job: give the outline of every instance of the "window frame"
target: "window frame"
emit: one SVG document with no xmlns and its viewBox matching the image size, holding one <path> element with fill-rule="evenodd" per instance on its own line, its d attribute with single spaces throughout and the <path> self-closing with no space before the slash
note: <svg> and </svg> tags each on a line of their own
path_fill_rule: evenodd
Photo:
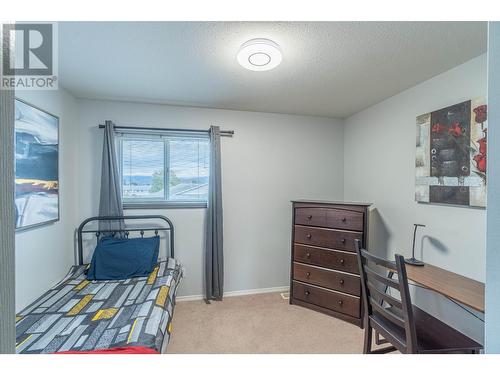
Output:
<svg viewBox="0 0 500 375">
<path fill-rule="evenodd" d="M 180 201 L 167 200 L 170 190 L 170 140 L 177 138 L 209 139 L 208 135 L 186 131 L 152 131 L 146 130 L 142 131 L 130 131 L 116 131 L 116 148 L 121 190 L 121 196 L 124 209 L 161 209 L 184 208 L 207 208 L 208 202 L 208 196 L 206 200 Z M 163 141 L 163 152 L 164 194 L 163 199 L 155 198 L 126 199 L 124 196 L 123 177 L 123 140 L 135 141 L 154 140 L 157 138 Z"/>
</svg>

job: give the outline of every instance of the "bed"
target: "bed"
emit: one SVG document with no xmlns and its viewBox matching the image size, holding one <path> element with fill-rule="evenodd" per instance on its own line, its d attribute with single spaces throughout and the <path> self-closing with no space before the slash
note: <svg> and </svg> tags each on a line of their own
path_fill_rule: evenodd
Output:
<svg viewBox="0 0 500 375">
<path fill-rule="evenodd" d="M 71 267 L 65 278 L 16 315 L 16 353 L 36 354 L 41 353 L 88 352 L 119 352 L 129 348 L 144 353 L 164 353 L 172 331 L 172 321 L 176 292 L 183 273 L 181 264 L 174 258 L 173 239 L 173 226 L 170 220 L 162 216 L 148 215 L 149 216 L 96 217 L 85 220 L 78 229 L 78 264 Z M 105 235 L 121 236 L 144 235 L 151 232 L 157 235 L 164 231 L 164 238 L 170 238 L 167 255 L 159 259 L 153 271 L 149 276 L 115 280 L 90 281 L 86 279 L 85 271 L 90 267 L 84 262 L 83 247 L 85 234 L 92 234 L 97 241 Z M 120 220 L 123 226 L 121 230 L 99 230 L 86 225 L 105 220 Z M 139 224 L 138 221 L 155 220 L 165 223 L 161 225 L 151 223 Z M 133 225 L 127 224 L 130 220 L 135 221 Z"/>
</svg>

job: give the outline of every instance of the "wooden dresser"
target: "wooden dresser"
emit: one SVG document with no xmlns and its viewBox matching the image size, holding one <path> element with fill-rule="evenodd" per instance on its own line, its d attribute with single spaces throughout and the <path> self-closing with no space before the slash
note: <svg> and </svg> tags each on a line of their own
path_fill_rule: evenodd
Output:
<svg viewBox="0 0 500 375">
<path fill-rule="evenodd" d="M 366 248 L 368 229 L 368 203 L 350 203 L 300 200 L 293 202 L 293 215 L 291 261 L 290 304 L 298 305 L 331 315 L 362 327 L 361 287 L 354 239 L 360 239 Z"/>
</svg>

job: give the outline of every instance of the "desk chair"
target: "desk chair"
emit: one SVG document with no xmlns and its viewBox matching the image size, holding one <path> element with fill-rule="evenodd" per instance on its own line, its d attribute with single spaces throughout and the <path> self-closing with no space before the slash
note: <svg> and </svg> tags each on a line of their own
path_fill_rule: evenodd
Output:
<svg viewBox="0 0 500 375">
<path fill-rule="evenodd" d="M 483 347 L 478 343 L 415 306 L 411 302 L 405 265 L 403 256 L 396 254 L 394 262 L 375 256 L 362 249 L 360 240 L 355 241 L 360 273 L 365 310 L 364 325 L 365 332 L 363 354 L 380 354 L 398 350 L 403 353 L 413 354 L 422 353 L 465 353 L 478 354 Z M 372 330 L 381 335 L 391 346 L 372 350 Z M 386 276 L 390 272 L 397 272 L 397 279 L 393 279 Z"/>
</svg>

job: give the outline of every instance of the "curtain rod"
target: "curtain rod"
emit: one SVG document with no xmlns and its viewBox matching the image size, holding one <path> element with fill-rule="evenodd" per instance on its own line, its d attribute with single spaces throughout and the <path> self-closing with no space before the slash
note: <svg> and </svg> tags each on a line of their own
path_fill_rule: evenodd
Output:
<svg viewBox="0 0 500 375">
<path fill-rule="evenodd" d="M 168 128 L 158 128 L 148 127 L 126 126 L 120 126 L 114 125 L 115 130 L 116 129 L 131 130 L 137 130 L 160 131 L 180 131 L 180 132 L 184 131 L 194 133 L 208 133 L 209 131 L 210 130 L 190 129 Z M 219 135 L 223 136 L 232 137 L 234 134 L 234 130 L 221 130 Z M 99 124 L 99 128 L 105 128 L 105 125 L 101 124 Z"/>
</svg>

